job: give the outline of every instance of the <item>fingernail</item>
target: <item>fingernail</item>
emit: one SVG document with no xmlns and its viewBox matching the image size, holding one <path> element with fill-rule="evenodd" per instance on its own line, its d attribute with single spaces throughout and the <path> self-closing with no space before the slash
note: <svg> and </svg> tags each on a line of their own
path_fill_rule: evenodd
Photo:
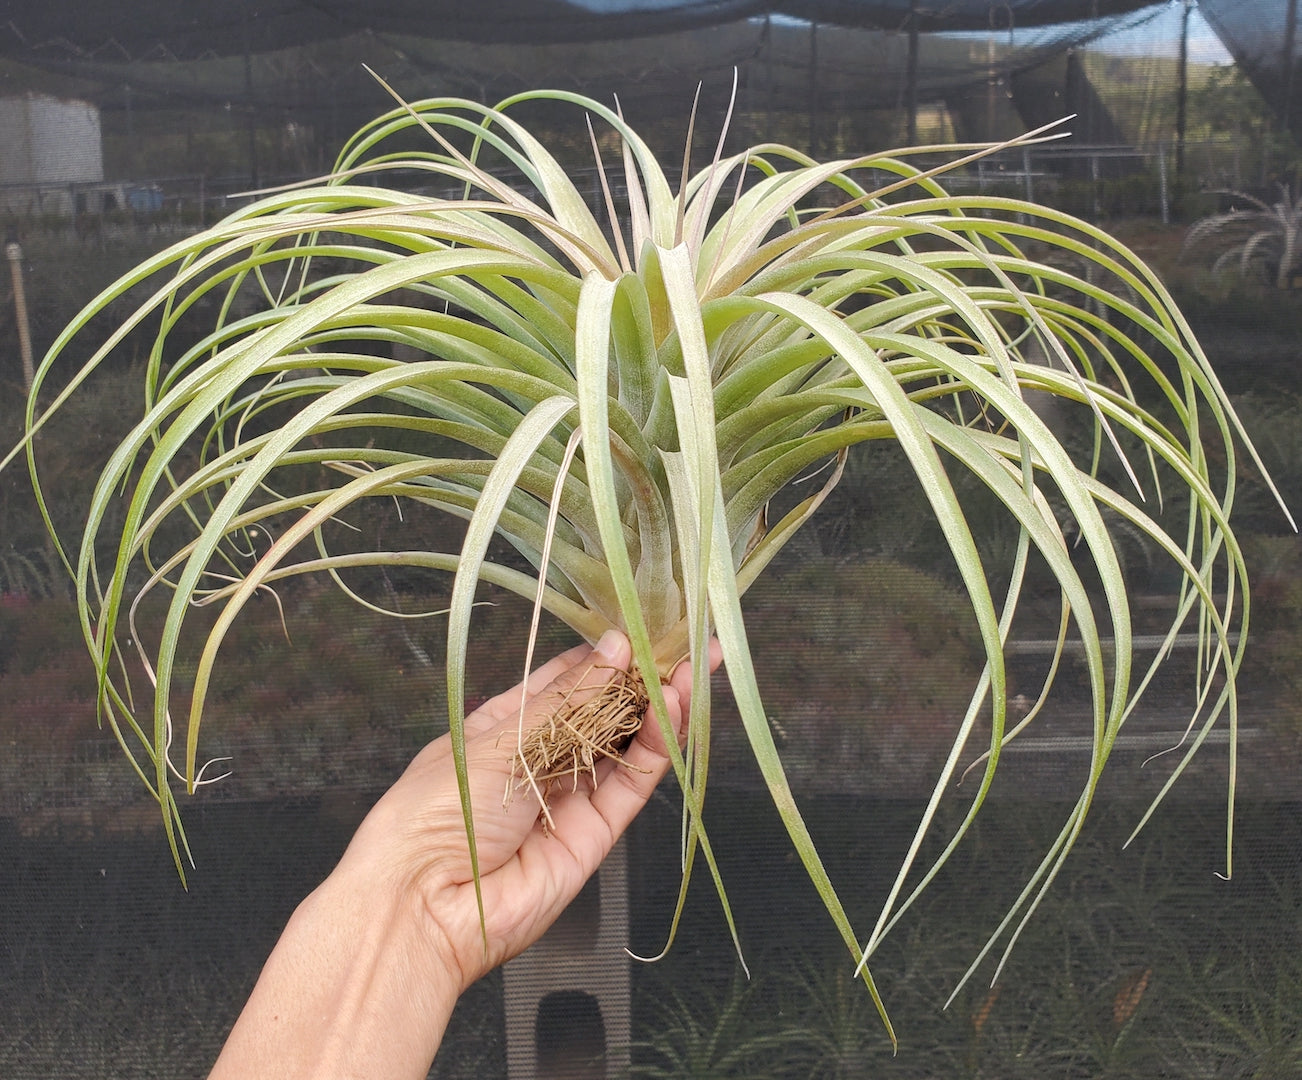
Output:
<svg viewBox="0 0 1302 1080">
<path fill-rule="evenodd" d="M 595 651 L 606 659 L 614 661 L 621 653 L 623 635 L 619 630 L 609 629 L 604 633 L 595 646 Z"/>
</svg>

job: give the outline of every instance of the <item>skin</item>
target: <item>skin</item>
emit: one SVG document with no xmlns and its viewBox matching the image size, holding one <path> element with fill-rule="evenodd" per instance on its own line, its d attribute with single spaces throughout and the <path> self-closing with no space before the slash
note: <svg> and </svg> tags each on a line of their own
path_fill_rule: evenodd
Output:
<svg viewBox="0 0 1302 1080">
<path fill-rule="evenodd" d="M 544 832 L 535 795 L 524 789 L 503 805 L 519 718 L 521 686 L 488 701 L 466 719 L 467 753 L 487 934 L 481 928 L 449 738 L 445 735 L 425 748 L 365 818 L 335 870 L 299 905 L 274 949 L 210 1076 L 210 1080 L 425 1077 L 457 999 L 472 983 L 537 940 L 581 889 L 649 798 L 670 765 L 657 723 L 645 723 L 624 756 L 632 769 L 607 760 L 598 766 L 596 784 L 554 791 L 549 801 L 554 827 Z M 576 685 L 580 696 L 600 682 L 602 669 L 628 667 L 631 651 L 624 636 L 612 630 L 595 647 L 578 646 L 544 665 L 528 678 L 525 726 L 541 722 Z M 671 725 L 681 736 L 690 688 L 690 673 L 684 664 L 667 680 L 665 695 Z"/>
</svg>

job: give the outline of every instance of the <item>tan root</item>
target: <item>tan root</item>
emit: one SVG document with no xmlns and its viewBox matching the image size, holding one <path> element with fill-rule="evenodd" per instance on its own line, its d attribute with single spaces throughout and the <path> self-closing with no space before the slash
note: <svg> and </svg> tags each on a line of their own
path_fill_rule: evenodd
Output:
<svg viewBox="0 0 1302 1080">
<path fill-rule="evenodd" d="M 569 692 L 546 721 L 523 733 L 518 742 L 505 800 L 509 801 L 516 790 L 536 790 L 542 802 L 541 814 L 548 828 L 551 824 L 548 796 L 563 783 L 575 791 L 583 777 L 596 787 L 595 769 L 602 759 L 610 758 L 622 767 L 646 772 L 630 764 L 622 755 L 642 724 L 649 702 L 643 679 L 635 673 L 602 668 L 613 673 L 606 682 L 596 687 L 585 677 Z M 595 689 L 595 693 L 576 703 L 575 696 Z"/>
</svg>

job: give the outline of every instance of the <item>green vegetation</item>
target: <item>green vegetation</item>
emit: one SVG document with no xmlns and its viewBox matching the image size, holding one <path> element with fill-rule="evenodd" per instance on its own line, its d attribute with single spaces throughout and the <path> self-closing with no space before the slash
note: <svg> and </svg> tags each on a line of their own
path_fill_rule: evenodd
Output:
<svg viewBox="0 0 1302 1080">
<path fill-rule="evenodd" d="M 1193 224 L 1186 235 L 1185 250 L 1188 256 L 1211 264 L 1213 275 L 1232 267 L 1245 279 L 1273 284 L 1278 289 L 1288 289 L 1302 270 L 1302 204 L 1295 200 L 1288 185 L 1282 185 L 1273 203 L 1242 192 L 1229 193 L 1228 197 L 1235 205 L 1228 211 L 1201 218 Z"/>
<path fill-rule="evenodd" d="M 1019 875 L 1052 838 L 1068 806 L 1042 800 L 996 799 L 944 879 L 884 946 L 878 961 L 902 1040 L 898 1056 L 880 1036 L 873 1006 L 835 948 L 810 943 L 824 914 L 798 868 L 776 853 L 783 829 L 761 796 L 721 788 L 715 794 L 717 819 L 744 823 L 759 852 L 739 851 L 724 869 L 738 891 L 738 917 L 754 947 L 752 978 L 744 981 L 727 942 L 718 939 L 716 909 L 708 890 L 696 890 L 684 919 L 683 946 L 659 964 L 632 967 L 633 1062 L 638 1075 L 682 1078 L 777 1076 L 830 1080 L 879 1075 L 905 1080 L 1037 1080 L 1085 1076 L 1093 1080 L 1279 1080 L 1302 1068 L 1296 1017 L 1302 1009 L 1302 931 L 1296 917 L 1302 889 L 1295 853 L 1301 840 L 1295 803 L 1243 807 L 1240 869 L 1232 883 L 1215 878 L 1205 858 L 1188 856 L 1191 839 L 1215 835 L 1220 808 L 1186 802 L 1121 852 L 1136 807 L 1125 801 L 1100 807 L 1000 983 L 974 982 L 944 1009 L 940 1008 L 1018 881 L 995 879 L 974 890 L 967 885 L 997 851 Z M 348 801 L 333 793 L 296 801 L 197 808 L 191 834 L 202 856 L 189 893 L 181 891 L 155 828 L 122 836 L 0 833 L 0 872 L 19 887 L 0 892 L 0 1015 L 0 1075 L 133 1080 L 203 1077 L 286 917 L 346 844 L 353 825 L 326 800 Z M 875 866 L 905 844 L 919 804 L 837 798 L 806 801 L 817 835 L 842 835 L 846 816 L 873 816 L 877 836 L 829 853 L 833 872 L 863 909 L 875 904 L 883 887 Z M 502 980 L 489 977 L 462 1001 L 431 1075 L 449 1080 L 506 1075 Z M 640 865 L 665 870 L 631 896 L 633 945 L 653 943 L 674 887 L 674 814 L 653 806 L 632 837 Z M 690 1052 L 716 1070 L 672 1070 Z M 771 932 L 777 911 L 784 933 Z"/>
<path fill-rule="evenodd" d="M 1029 863 L 1051 838 L 1064 806 L 1007 793 L 976 828 L 975 842 L 882 950 L 881 971 L 891 971 L 887 992 L 902 1039 L 898 1055 L 871 1034 L 871 1008 L 830 953 L 790 945 L 789 935 L 769 944 L 743 994 L 733 988 L 725 953 L 668 957 L 660 966 L 638 972 L 634 1016 L 640 1020 L 634 1059 L 650 1075 L 742 1077 L 746 1069 L 669 1072 L 663 1065 L 688 1029 L 717 1063 L 766 1045 L 779 1075 L 833 1080 L 882 1075 L 908 1080 L 1038 1080 L 1045 1077 L 1140 1080 L 1163 1077 L 1259 1079 L 1291 1076 L 1302 1064 L 1302 1042 L 1287 1018 L 1302 1008 L 1302 943 L 1294 914 L 1298 896 L 1298 863 L 1278 854 L 1297 850 L 1296 804 L 1256 806 L 1243 812 L 1244 866 L 1233 884 L 1216 879 L 1199 860 L 1183 858 L 1190 837 L 1216 829 L 1215 810 L 1187 803 L 1124 852 L 1118 851 L 1130 828 L 1133 805 L 1125 801 L 1101 807 L 1000 981 L 971 984 L 941 1008 L 1015 882 L 994 882 L 979 891 L 963 886 L 994 850 Z M 771 904 L 781 905 L 786 925 L 800 927 L 812 914 L 805 899 L 779 871 L 766 869 L 777 879 L 767 888 L 754 878 L 748 900 L 760 921 Z M 835 873 L 871 890 L 867 848 L 838 864 Z M 877 803 L 881 832 L 890 837 L 908 808 Z M 819 826 L 845 812 L 842 801 L 830 800 Z"/>
</svg>

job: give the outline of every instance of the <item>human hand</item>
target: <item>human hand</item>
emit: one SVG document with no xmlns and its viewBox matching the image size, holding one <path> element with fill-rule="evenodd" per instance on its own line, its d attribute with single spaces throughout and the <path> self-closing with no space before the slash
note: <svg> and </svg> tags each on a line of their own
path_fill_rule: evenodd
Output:
<svg viewBox="0 0 1302 1080">
<path fill-rule="evenodd" d="M 484 916 L 482 928 L 449 736 L 428 745 L 379 803 L 358 835 L 359 842 L 385 844 L 404 891 L 416 897 L 449 963 L 459 975 L 460 990 L 537 939 L 573 899 L 645 803 L 670 766 L 658 722 L 650 715 L 619 760 L 599 761 L 594 782 L 583 777 L 553 785 L 548 797 L 549 821 L 544 827 L 537 794 L 512 775 L 522 688 L 518 686 L 485 703 L 465 720 L 466 752 Z M 631 651 L 625 636 L 611 631 L 592 649 L 584 645 L 570 650 L 534 672 L 528 680 L 524 727 L 545 722 L 563 700 L 588 696 L 631 662 Z M 689 704 L 690 669 L 680 664 L 663 690 L 671 728 L 680 732 Z M 712 654 L 711 669 L 719 664 L 717 645 Z"/>
<path fill-rule="evenodd" d="M 543 829 L 537 795 L 526 785 L 502 802 L 511 777 L 521 695 L 519 686 L 485 704 L 466 719 L 466 754 L 484 912 L 482 927 L 449 736 L 428 745 L 368 814 L 335 870 L 294 912 L 223 1049 L 210 1080 L 370 1077 L 425 1077 L 456 1000 L 472 982 L 537 939 L 573 899 L 644 804 L 670 765 L 659 724 L 650 716 L 623 755 L 625 764 L 605 759 L 596 766 L 595 787 L 587 781 L 555 786 L 549 795 L 550 826 Z M 526 726 L 543 722 L 568 693 L 578 697 L 594 692 L 604 672 L 628 667 L 631 648 L 622 634 L 605 635 L 596 650 L 578 646 L 545 665 L 527 679 Z M 691 671 L 682 664 L 663 691 L 671 730 L 680 733 L 688 707 Z M 711 670 L 720 662 L 718 646 L 712 645 Z"/>
</svg>

